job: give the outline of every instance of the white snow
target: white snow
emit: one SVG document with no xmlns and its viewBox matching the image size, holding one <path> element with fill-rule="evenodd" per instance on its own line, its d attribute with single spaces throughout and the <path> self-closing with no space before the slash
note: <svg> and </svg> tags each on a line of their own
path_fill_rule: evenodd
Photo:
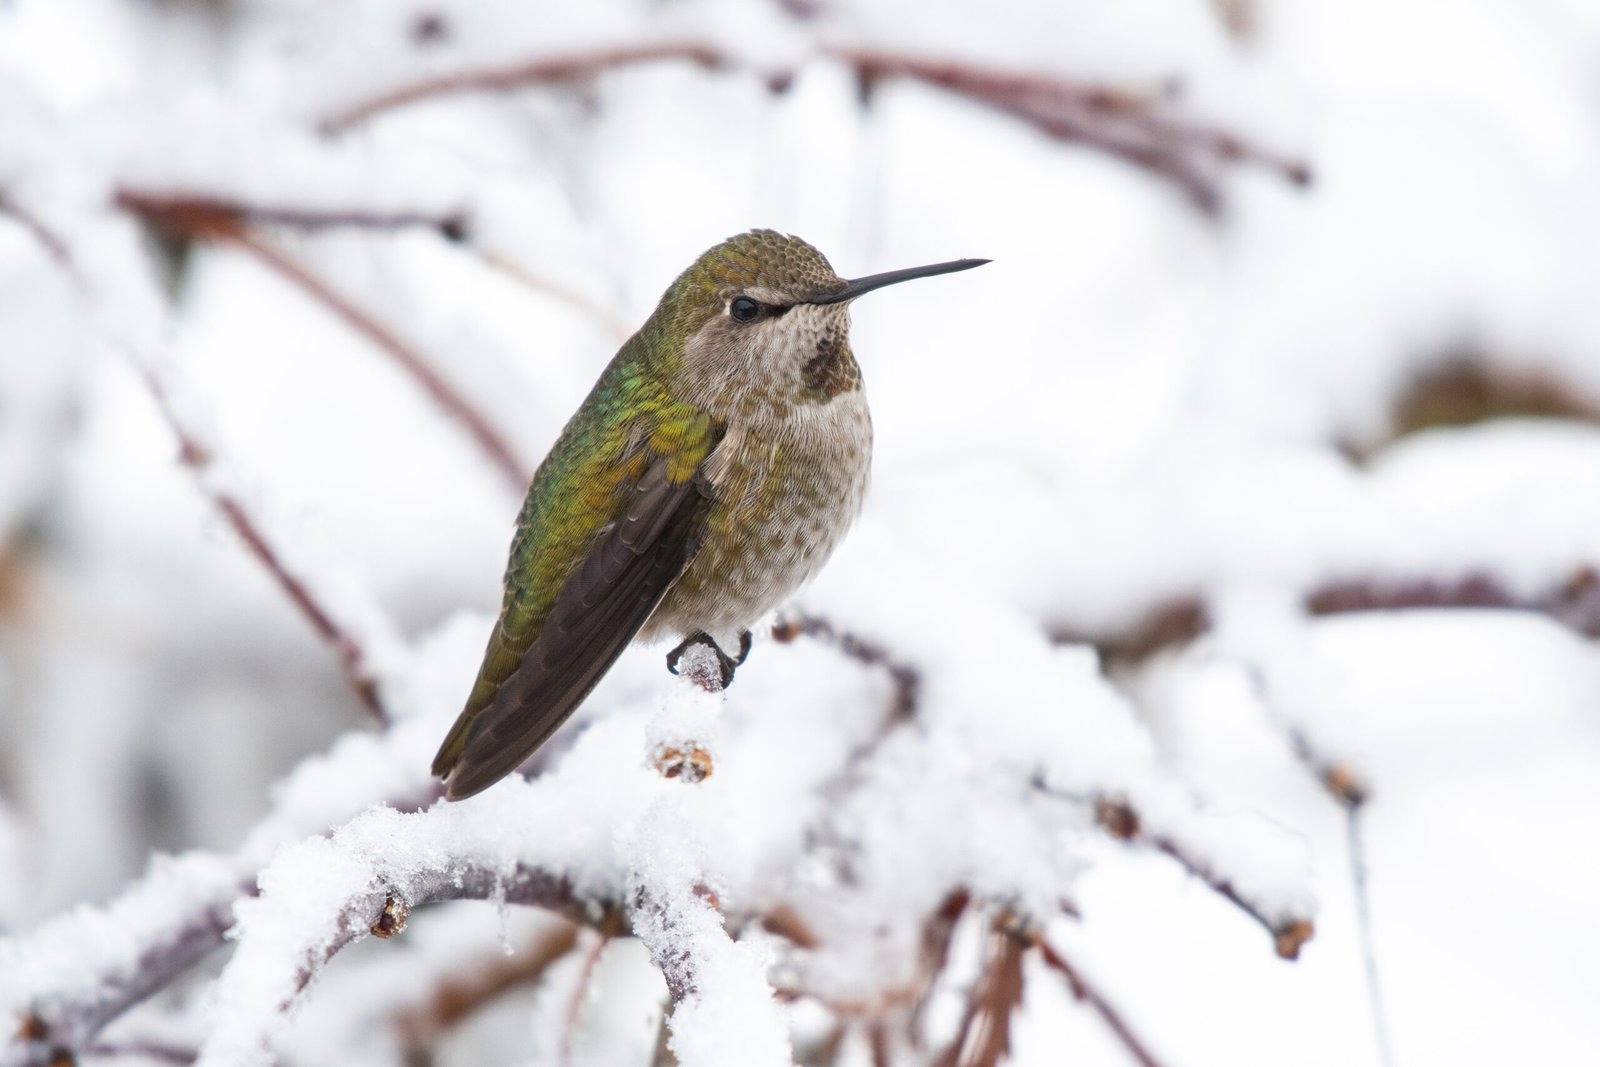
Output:
<svg viewBox="0 0 1600 1067">
<path fill-rule="evenodd" d="M 1401 390 L 1454 357 L 1555 379 L 1592 410 L 1600 396 L 1599 17 L 1573 0 L 1278 0 L 1240 41 L 1202 1 L 805 4 L 485 3 L 154 5 L 122 0 L 21 0 L 0 7 L 0 915 L 0 1014 L 81 1029 L 181 937 L 236 923 L 215 959 L 110 1025 L 106 1046 L 158 1037 L 208 1066 L 400 1061 L 396 1016 L 555 921 L 480 902 L 419 907 L 397 939 L 366 938 L 385 899 L 501 898 L 539 872 L 568 886 L 580 921 L 625 907 L 638 940 L 608 948 L 587 991 L 575 955 L 440 1046 L 441 1062 L 646 1063 L 661 1019 L 683 1065 L 787 1063 L 843 1020 L 842 1064 L 874 1062 L 853 1010 L 883 1009 L 900 1063 L 930 1063 L 954 1033 L 994 913 L 1025 915 L 1168 1064 L 1381 1064 L 1358 917 L 1365 905 L 1393 1063 L 1570 1062 L 1598 1043 L 1593 828 L 1600 813 L 1594 645 L 1536 613 L 1480 609 L 1309 617 L 1305 598 L 1332 583 L 1450 587 L 1475 578 L 1528 605 L 1584 595 L 1585 568 L 1600 568 L 1600 430 L 1592 420 L 1511 419 L 1411 435 L 1356 463 L 1341 447 L 1382 441 Z M 676 272 L 715 240 L 758 224 L 806 236 L 847 276 L 961 256 L 992 257 L 984 269 L 876 293 L 852 311 L 877 434 L 873 492 L 858 527 L 795 605 L 869 646 L 864 657 L 812 636 L 757 642 L 726 693 L 708 694 L 662 671 L 661 648 L 630 649 L 542 756 L 540 776 L 445 806 L 426 768 L 479 666 L 517 503 L 504 476 L 396 361 L 256 254 L 204 242 L 174 254 L 112 200 L 119 189 L 312 213 L 463 215 L 469 229 L 258 226 L 258 236 L 425 359 L 530 468 Z M 961 96 L 904 78 L 879 81 L 863 107 L 853 50 L 1117 88 L 1314 169 L 1306 190 L 1247 163 L 1216 165 L 1222 212 L 1207 219 L 1171 181 Z M 566 85 L 439 94 L 329 135 L 321 124 L 364 102 L 428 80 L 567 57 L 686 44 L 721 54 L 720 70 L 680 59 L 624 65 Z M 1013 1063 L 1128 1062 L 1109 1030 L 1030 952 Z M 341 665 L 212 507 L 232 498 L 360 652 L 393 721 L 379 729 L 355 700 Z M 1203 604 L 1210 631 L 1132 664 L 1095 651 L 1188 599 Z M 909 1021 L 930 915 L 960 889 L 974 897 L 925 1018 Z M 1336 766 L 1369 792 L 1357 815 L 1367 900 L 1357 900 L 1346 810 L 1316 781 Z M 1317 933 L 1292 964 L 1209 877 L 1272 925 L 1314 919 Z M 210 460 L 188 471 L 145 377 Z M 1095 819 L 1102 799 L 1138 813 L 1135 841 L 1113 841 Z M 665 750 L 704 754 L 710 776 L 662 777 Z M 25 1062 L 7 1024 L 0 1065 Z M 761 928 L 781 913 L 812 937 Z"/>
</svg>

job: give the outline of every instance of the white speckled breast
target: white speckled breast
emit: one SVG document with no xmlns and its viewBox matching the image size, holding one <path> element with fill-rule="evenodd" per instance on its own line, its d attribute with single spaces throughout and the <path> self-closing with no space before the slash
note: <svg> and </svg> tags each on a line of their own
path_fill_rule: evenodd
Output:
<svg viewBox="0 0 1600 1067">
<path fill-rule="evenodd" d="M 784 403 L 763 400 L 731 422 L 706 469 L 717 496 L 699 550 L 639 634 L 643 638 L 706 631 L 729 653 L 738 647 L 738 636 L 808 580 L 823 565 L 861 509 L 869 485 L 872 436 L 871 420 L 863 391 L 857 388 L 825 402 Z"/>
</svg>

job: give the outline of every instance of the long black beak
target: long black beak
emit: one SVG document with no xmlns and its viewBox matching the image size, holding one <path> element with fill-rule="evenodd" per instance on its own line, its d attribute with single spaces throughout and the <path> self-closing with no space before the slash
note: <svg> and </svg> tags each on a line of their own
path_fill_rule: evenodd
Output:
<svg viewBox="0 0 1600 1067">
<path fill-rule="evenodd" d="M 870 291 L 909 280 L 966 270 L 988 263 L 989 259 L 963 259 L 954 261 L 890 271 L 847 281 L 845 287 L 835 292 L 813 298 L 808 302 L 820 305 L 850 301 Z"/>
</svg>

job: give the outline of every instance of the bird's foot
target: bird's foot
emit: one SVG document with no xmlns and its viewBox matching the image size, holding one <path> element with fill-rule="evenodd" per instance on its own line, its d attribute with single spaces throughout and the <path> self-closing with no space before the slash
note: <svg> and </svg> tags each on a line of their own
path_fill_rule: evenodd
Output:
<svg viewBox="0 0 1600 1067">
<path fill-rule="evenodd" d="M 743 662 L 749 651 L 750 637 L 748 632 L 742 635 L 740 641 L 740 653 L 737 659 L 728 656 L 711 636 L 703 631 L 696 631 L 669 652 L 666 657 L 668 670 L 675 675 L 679 674 L 679 663 L 684 654 L 693 646 L 702 645 L 711 650 L 716 657 L 720 672 L 720 688 L 725 689 L 731 684 L 737 666 Z"/>
</svg>

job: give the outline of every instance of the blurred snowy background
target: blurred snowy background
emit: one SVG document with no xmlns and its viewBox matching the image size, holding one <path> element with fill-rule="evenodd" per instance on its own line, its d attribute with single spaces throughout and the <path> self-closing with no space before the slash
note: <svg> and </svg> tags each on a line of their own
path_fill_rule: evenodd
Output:
<svg viewBox="0 0 1600 1067">
<path fill-rule="evenodd" d="M 0 0 L 0 1010 L 0 1063 L 697 1064 L 1485 1064 L 1583 1061 L 1600 1047 L 1600 847 L 1600 134 L 1600 6 L 1589 0 L 1250 0 L 488 3 L 255 0 Z M 860 525 L 775 641 L 763 635 L 723 706 L 679 693 L 653 648 L 632 651 L 557 742 L 541 779 L 417 815 L 432 799 L 425 766 L 476 670 L 524 480 L 619 342 L 700 250 L 753 225 L 805 236 L 847 276 L 967 255 L 994 258 L 979 272 L 887 291 L 856 308 L 854 337 L 878 428 L 874 493 Z M 658 776 L 649 745 L 681 734 L 711 746 L 716 773 L 694 786 Z M 331 952 L 426 899 L 491 898 L 419 910 L 401 936 Z"/>
</svg>

